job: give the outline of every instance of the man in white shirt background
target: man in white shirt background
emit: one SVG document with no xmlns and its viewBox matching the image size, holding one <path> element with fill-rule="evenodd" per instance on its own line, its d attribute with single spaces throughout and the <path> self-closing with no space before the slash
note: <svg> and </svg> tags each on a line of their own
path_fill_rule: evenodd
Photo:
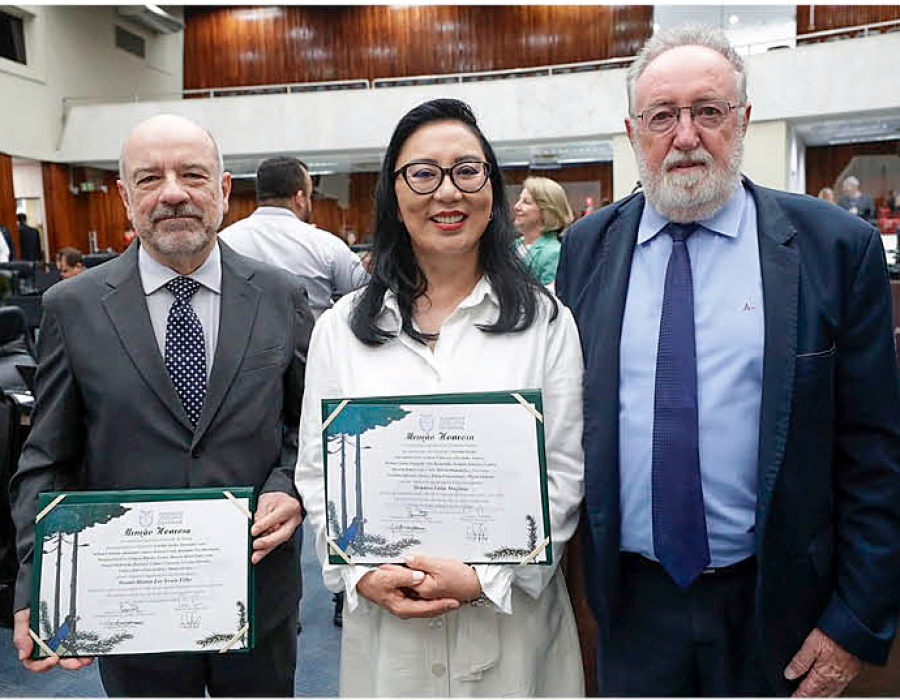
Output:
<svg viewBox="0 0 900 700">
<path fill-rule="evenodd" d="M 252 215 L 229 226 L 219 234 L 223 241 L 242 254 L 283 268 L 299 276 L 308 293 L 310 307 L 316 319 L 333 304 L 333 299 L 360 287 L 368 281 L 368 275 L 357 257 L 340 238 L 308 223 L 312 208 L 312 182 L 308 170 L 301 161 L 290 157 L 275 157 L 263 161 L 258 168 L 256 182 L 257 208 Z"/>
<path fill-rule="evenodd" d="M 310 309 L 316 319 L 333 304 L 335 299 L 365 284 L 369 276 L 358 258 L 342 240 L 330 233 L 309 224 L 312 208 L 312 179 L 304 162 L 292 157 L 273 157 L 262 162 L 258 167 L 256 180 L 257 208 L 252 215 L 229 226 L 220 233 L 220 238 L 237 251 L 247 256 L 285 269 L 299 276 L 308 293 Z M 334 624 L 342 627 L 343 594 L 336 594 L 335 600 Z M 298 551 L 302 544 L 302 527 L 297 529 Z M 298 634 L 302 627 L 298 616 Z"/>
</svg>

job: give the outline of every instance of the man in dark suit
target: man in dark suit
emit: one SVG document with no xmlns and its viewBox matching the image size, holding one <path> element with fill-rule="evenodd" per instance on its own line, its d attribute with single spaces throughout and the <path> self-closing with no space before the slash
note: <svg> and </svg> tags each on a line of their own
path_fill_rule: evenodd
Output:
<svg viewBox="0 0 900 700">
<path fill-rule="evenodd" d="M 600 629 L 598 674 L 603 695 L 837 695 L 865 662 L 884 664 L 895 634 L 900 593 L 900 407 L 887 274 L 878 233 L 866 223 L 812 198 L 758 187 L 740 176 L 743 140 L 750 114 L 743 63 L 719 30 L 681 26 L 653 35 L 629 71 L 627 132 L 636 153 L 643 190 L 579 221 L 569 229 L 561 255 L 556 291 L 578 320 L 585 358 L 586 560 L 588 598 Z"/>
<path fill-rule="evenodd" d="M 258 505 L 252 529 L 256 606 L 256 646 L 248 655 L 142 655 L 101 658 L 100 676 L 108 695 L 173 696 L 288 696 L 293 694 L 298 586 L 294 532 L 302 517 L 293 481 L 307 345 L 313 322 L 301 285 L 288 273 L 239 255 L 216 240 L 232 183 L 210 134 L 185 118 L 162 114 L 138 125 L 123 146 L 118 187 L 138 238 L 120 257 L 51 288 L 45 295 L 33 427 L 10 487 L 21 567 L 16 589 L 15 642 L 25 667 L 39 672 L 55 664 L 72 669 L 91 663 L 89 659 L 27 660 L 32 647 L 27 628 L 36 498 L 39 492 L 62 488 L 117 489 L 251 485 L 258 491 Z M 193 381 L 174 369 L 176 365 L 196 371 Z"/>
<path fill-rule="evenodd" d="M 40 238 L 39 232 L 34 228 L 28 225 L 25 213 L 18 213 L 17 217 L 20 242 L 21 259 L 27 261 L 34 261 L 38 262 L 42 260 Z"/>
</svg>

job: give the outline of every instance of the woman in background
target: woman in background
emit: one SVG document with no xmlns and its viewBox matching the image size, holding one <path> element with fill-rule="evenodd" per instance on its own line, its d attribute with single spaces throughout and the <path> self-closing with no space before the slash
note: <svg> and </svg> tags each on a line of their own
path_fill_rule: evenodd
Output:
<svg viewBox="0 0 900 700">
<path fill-rule="evenodd" d="M 516 242 L 517 250 L 524 260 L 527 267 L 543 285 L 549 285 L 555 281 L 561 244 L 559 238 L 560 234 L 575 219 L 563 188 L 553 180 L 541 177 L 530 177 L 525 180 L 522 192 L 514 207 L 516 228 L 521 235 Z"/>
<path fill-rule="evenodd" d="M 418 106 L 400 119 L 388 146 L 376 191 L 376 216 L 370 285 L 341 299 L 316 324 L 309 349 L 296 480 L 316 541 L 326 587 L 346 591 L 339 690 L 343 696 L 582 696 L 583 671 L 575 622 L 566 587 L 557 565 L 576 526 L 583 492 L 582 413 L 582 357 L 578 334 L 569 310 L 560 304 L 522 267 L 513 250 L 514 235 L 498 162 L 468 106 L 456 100 L 439 99 Z M 514 390 L 523 387 L 542 388 L 553 566 L 470 565 L 426 551 L 405 559 L 406 566 L 384 565 L 377 568 L 328 564 L 322 449 L 321 399 L 373 396 Z"/>
</svg>

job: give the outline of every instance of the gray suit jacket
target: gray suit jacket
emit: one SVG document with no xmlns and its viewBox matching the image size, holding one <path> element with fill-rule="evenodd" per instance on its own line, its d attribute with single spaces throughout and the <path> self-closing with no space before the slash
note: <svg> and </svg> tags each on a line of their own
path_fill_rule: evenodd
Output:
<svg viewBox="0 0 900 700">
<path fill-rule="evenodd" d="M 297 497 L 293 481 L 307 348 L 313 322 L 302 287 L 292 275 L 240 255 L 221 243 L 222 291 L 219 335 L 204 407 L 194 431 L 170 379 L 152 329 L 137 265 L 139 241 L 135 241 L 120 257 L 55 286 L 44 295 L 33 426 L 10 486 L 20 568 L 16 588 L 16 610 L 29 604 L 37 495 L 43 491 L 197 487 L 249 485 L 258 493 L 284 492 Z M 269 554 L 255 569 L 257 638 L 295 609 L 300 592 L 294 538 Z"/>
</svg>

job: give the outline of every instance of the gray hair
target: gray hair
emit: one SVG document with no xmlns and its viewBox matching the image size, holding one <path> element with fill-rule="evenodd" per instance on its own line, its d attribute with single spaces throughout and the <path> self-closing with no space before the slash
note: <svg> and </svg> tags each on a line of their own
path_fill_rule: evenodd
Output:
<svg viewBox="0 0 900 700">
<path fill-rule="evenodd" d="M 684 46 L 701 46 L 712 50 L 723 56 L 732 66 L 735 72 L 736 96 L 739 103 L 743 104 L 747 102 L 746 71 L 743 59 L 734 49 L 722 30 L 709 26 L 697 24 L 683 24 L 654 34 L 644 45 L 627 71 L 626 82 L 629 114 L 633 116 L 634 94 L 636 84 L 651 62 L 667 51 Z"/>
<path fill-rule="evenodd" d="M 218 168 L 218 176 L 221 178 L 225 171 L 223 155 L 216 140 L 208 129 L 197 124 L 206 134 L 209 138 L 213 145 Z M 127 185 L 129 184 L 126 177 L 125 168 L 124 151 L 127 138 L 120 151 L 120 155 L 118 161 L 118 167 L 119 179 Z M 156 116 L 179 116 L 181 115 L 158 115 Z M 189 121 L 194 121 L 185 117 Z"/>
<path fill-rule="evenodd" d="M 858 187 L 860 183 L 858 179 L 852 175 L 844 179 L 842 183 L 849 184 L 852 186 Z"/>
</svg>

